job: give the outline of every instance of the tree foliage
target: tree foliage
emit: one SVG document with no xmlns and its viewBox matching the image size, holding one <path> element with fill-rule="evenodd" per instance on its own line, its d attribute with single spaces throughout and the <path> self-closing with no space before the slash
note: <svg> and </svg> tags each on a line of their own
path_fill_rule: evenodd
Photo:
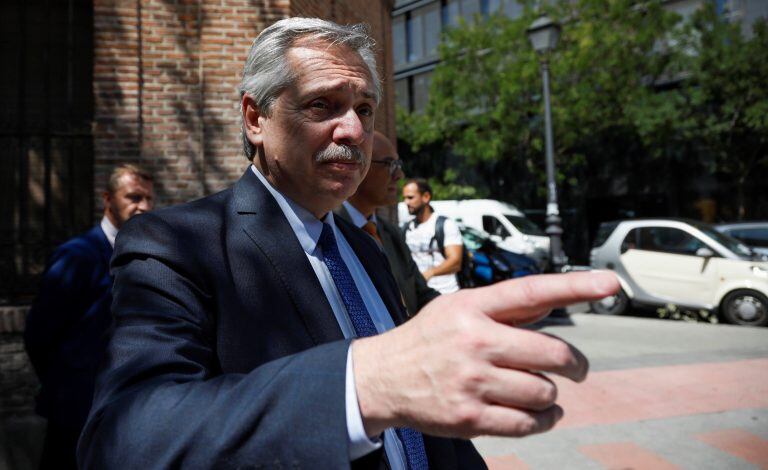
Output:
<svg viewBox="0 0 768 470">
<path fill-rule="evenodd" d="M 662 0 L 575 0 L 550 6 L 546 13 L 564 26 L 560 42 L 549 58 L 558 180 L 575 205 L 580 196 L 608 191 L 620 174 L 638 180 L 637 170 L 642 164 L 650 175 L 641 184 L 650 185 L 674 184 L 671 168 L 681 175 L 703 168 L 744 179 L 758 168 L 765 168 L 768 109 L 765 80 L 768 75 L 768 35 L 764 21 L 756 23 L 751 37 L 743 36 L 738 25 L 729 23 L 709 4 L 685 23 L 679 16 L 664 9 Z M 440 62 L 433 72 L 428 105 L 421 113 L 398 112 L 398 134 L 413 152 L 414 166 L 454 185 L 469 185 L 480 191 L 528 203 L 544 197 L 543 121 L 539 59 L 528 43 L 525 31 L 538 14 L 529 5 L 522 16 L 512 20 L 500 14 L 474 20 L 445 31 L 440 50 Z"/>
</svg>

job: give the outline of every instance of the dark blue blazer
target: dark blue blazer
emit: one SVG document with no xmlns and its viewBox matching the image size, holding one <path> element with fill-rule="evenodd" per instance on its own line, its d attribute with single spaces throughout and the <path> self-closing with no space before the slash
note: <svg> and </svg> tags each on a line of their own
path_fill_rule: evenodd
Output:
<svg viewBox="0 0 768 470">
<path fill-rule="evenodd" d="M 233 188 L 194 202 L 134 217 L 120 230 L 112 263 L 115 276 L 114 301 L 115 328 L 96 389 L 93 408 L 80 440 L 78 457 L 82 468 L 287 468 L 334 469 L 349 468 L 345 399 L 345 367 L 349 340 L 344 339 L 330 306 L 300 244 L 273 197 L 249 169 Z M 361 261 L 396 323 L 404 321 L 404 309 L 385 257 L 366 233 L 338 219 L 336 223 Z M 425 438 L 432 468 L 485 468 L 481 458 L 468 441 Z M 352 468 L 385 468 L 381 450 L 355 462 Z"/>
<path fill-rule="evenodd" d="M 85 233 L 64 243 L 52 255 L 42 279 L 39 293 L 28 314 L 24 336 L 27 351 L 41 383 L 41 389 L 37 402 L 37 411 L 51 423 L 61 427 L 78 430 L 82 427 L 89 412 L 97 369 L 107 343 L 107 334 L 111 321 L 110 309 L 112 280 L 109 274 L 109 261 L 113 250 L 99 225 Z"/>
</svg>

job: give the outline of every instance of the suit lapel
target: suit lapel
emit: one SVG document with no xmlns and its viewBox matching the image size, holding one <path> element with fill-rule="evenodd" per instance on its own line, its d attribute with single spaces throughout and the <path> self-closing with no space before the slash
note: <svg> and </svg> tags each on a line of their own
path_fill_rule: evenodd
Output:
<svg viewBox="0 0 768 470">
<path fill-rule="evenodd" d="M 244 231 L 252 243 L 250 249 L 258 249 L 269 262 L 289 295 L 310 336 L 316 344 L 320 344 L 344 338 L 329 303 L 311 266 L 293 231 L 278 204 L 249 168 L 233 188 L 233 202 L 236 213 L 234 232 Z M 250 269 L 264 269 L 259 267 L 260 259 L 251 252 L 250 257 Z M 249 247 L 242 251 L 248 256 Z M 246 289 L 250 286 L 239 286 Z M 234 239 L 239 239 L 236 233 Z"/>
</svg>

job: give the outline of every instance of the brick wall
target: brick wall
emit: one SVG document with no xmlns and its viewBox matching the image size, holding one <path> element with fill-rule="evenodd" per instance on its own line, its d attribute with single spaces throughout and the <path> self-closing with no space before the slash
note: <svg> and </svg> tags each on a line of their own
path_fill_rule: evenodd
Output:
<svg viewBox="0 0 768 470">
<path fill-rule="evenodd" d="M 384 98 L 377 119 L 377 128 L 394 137 L 394 109 L 391 52 L 382 46 L 389 41 L 391 0 L 351 0 L 344 2 L 324 0 L 94 0 L 95 34 L 94 78 L 95 112 L 94 140 L 96 208 L 100 211 L 99 195 L 114 164 L 125 161 L 139 162 L 155 174 L 159 206 L 195 199 L 227 187 L 239 176 L 247 165 L 240 148 L 237 86 L 245 57 L 252 41 L 262 29 L 277 20 L 289 16 L 318 16 L 344 23 L 363 22 L 370 24 L 379 48 L 380 73 L 385 80 Z"/>
<path fill-rule="evenodd" d="M 29 307 L 0 307 L 0 416 L 4 416 L 27 412 L 34 408 L 34 398 L 38 386 L 38 382 L 24 349 L 23 336 L 24 321 Z"/>
</svg>

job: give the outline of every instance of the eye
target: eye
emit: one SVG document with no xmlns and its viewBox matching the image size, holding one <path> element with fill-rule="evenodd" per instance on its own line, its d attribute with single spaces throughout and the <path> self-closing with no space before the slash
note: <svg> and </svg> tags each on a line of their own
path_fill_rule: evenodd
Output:
<svg viewBox="0 0 768 470">
<path fill-rule="evenodd" d="M 374 112 L 374 110 L 372 106 L 368 105 L 364 105 L 358 108 L 358 113 L 363 116 L 368 117 L 373 116 Z"/>
</svg>

